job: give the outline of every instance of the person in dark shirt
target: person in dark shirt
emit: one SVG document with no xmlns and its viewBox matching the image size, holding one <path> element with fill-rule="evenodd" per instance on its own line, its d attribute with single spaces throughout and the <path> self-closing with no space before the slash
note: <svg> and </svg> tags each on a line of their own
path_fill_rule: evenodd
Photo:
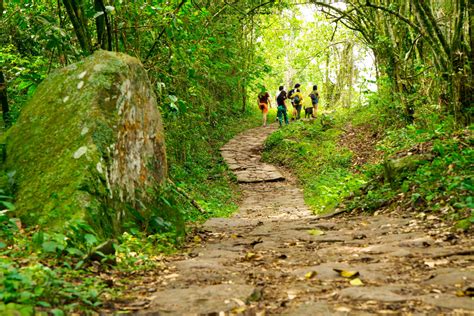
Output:
<svg viewBox="0 0 474 316">
<path fill-rule="evenodd" d="M 287 98 L 287 94 L 283 86 L 279 86 L 279 93 L 277 97 L 277 115 L 280 127 L 282 126 L 283 122 L 283 117 L 286 124 L 287 126 L 289 123 L 287 113 L 287 107 L 285 101 Z"/>
<path fill-rule="evenodd" d="M 264 90 L 258 94 L 257 101 L 259 107 L 262 112 L 263 118 L 263 126 L 267 126 L 267 116 L 269 107 L 271 107 L 270 97 L 269 93 Z"/>
</svg>

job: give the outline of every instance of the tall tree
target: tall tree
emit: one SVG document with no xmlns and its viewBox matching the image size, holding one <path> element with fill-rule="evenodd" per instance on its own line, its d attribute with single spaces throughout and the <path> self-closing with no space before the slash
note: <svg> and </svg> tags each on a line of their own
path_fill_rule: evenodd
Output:
<svg viewBox="0 0 474 316">
<path fill-rule="evenodd" d="M 473 114 L 468 112 L 472 104 L 473 87 L 472 48 L 472 1 L 463 0 L 445 1 L 422 1 L 412 0 L 408 2 L 399 0 L 394 1 L 382 0 L 347 0 L 345 10 L 327 2 L 311 0 L 327 14 L 348 27 L 360 33 L 368 45 L 373 49 L 377 64 L 377 68 L 393 82 L 393 87 L 406 104 L 408 99 L 403 95 L 415 93 L 420 87 L 426 86 L 423 82 L 429 80 L 436 89 L 425 92 L 427 97 L 437 96 L 444 112 L 453 114 L 458 122 L 469 123 Z M 406 111 L 411 108 L 407 104 Z M 424 49 L 425 45 L 430 51 Z M 431 72 L 431 76 L 425 75 Z"/>
<path fill-rule="evenodd" d="M 7 95 L 7 88 L 5 78 L 3 73 L 3 69 L 0 69 L 0 98 L 2 109 L 2 114 L 4 123 L 6 127 L 10 126 L 11 121 L 10 120 L 9 111 L 9 107 Z M 3 17 L 4 7 L 4 1 L 0 0 L 0 21 L 1 21 Z"/>
<path fill-rule="evenodd" d="M 66 9 L 66 11 L 74 28 L 75 33 L 81 47 L 84 53 L 92 53 L 92 48 L 91 37 L 87 27 L 87 19 L 84 12 L 84 0 L 63 0 L 63 3 Z"/>
</svg>

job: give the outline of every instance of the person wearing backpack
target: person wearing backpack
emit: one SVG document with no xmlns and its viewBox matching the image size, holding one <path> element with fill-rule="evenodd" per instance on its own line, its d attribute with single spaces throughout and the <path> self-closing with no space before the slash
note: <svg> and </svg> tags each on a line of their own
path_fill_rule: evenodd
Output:
<svg viewBox="0 0 474 316">
<path fill-rule="evenodd" d="M 292 97 L 296 91 L 300 86 L 300 84 L 298 83 L 296 84 L 295 84 L 294 88 L 289 91 L 288 93 L 288 97 L 290 100 L 293 108 L 292 115 L 292 120 L 294 120 L 297 115 L 297 110 L 295 104 L 295 103 Z"/>
<path fill-rule="evenodd" d="M 279 93 L 277 97 L 277 117 L 279 122 L 279 126 L 282 127 L 283 122 L 283 118 L 284 118 L 285 124 L 288 125 L 289 123 L 287 113 L 287 107 L 285 103 L 285 101 L 287 98 L 287 94 L 283 86 L 279 86 Z"/>
<path fill-rule="evenodd" d="M 291 95 L 290 96 L 290 100 L 291 98 L 294 104 L 294 108 L 296 113 L 296 118 L 297 120 L 300 119 L 300 113 L 302 108 L 303 96 L 300 91 L 300 89 L 296 89 L 296 91 Z"/>
<path fill-rule="evenodd" d="M 311 99 L 313 109 L 312 113 L 312 117 L 315 118 L 316 118 L 317 111 L 318 107 L 319 99 L 319 93 L 317 89 L 317 85 L 314 85 L 313 88 L 312 92 L 308 95 Z"/>
<path fill-rule="evenodd" d="M 267 92 L 264 87 L 261 92 L 258 95 L 257 99 L 257 103 L 259 108 L 262 112 L 263 118 L 263 127 L 267 126 L 267 116 L 269 107 L 271 107 L 270 96 L 268 92 Z"/>
</svg>

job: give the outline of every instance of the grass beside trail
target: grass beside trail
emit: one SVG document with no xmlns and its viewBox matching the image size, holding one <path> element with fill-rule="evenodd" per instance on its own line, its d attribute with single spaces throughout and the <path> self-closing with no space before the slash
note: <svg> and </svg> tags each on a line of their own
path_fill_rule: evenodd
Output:
<svg viewBox="0 0 474 316">
<path fill-rule="evenodd" d="M 380 109 L 367 106 L 322 116 L 316 120 L 295 122 L 277 131 L 267 139 L 263 156 L 266 161 L 281 165 L 293 171 L 303 186 L 306 203 L 318 214 L 330 212 L 338 207 L 350 210 L 374 212 L 375 210 L 397 208 L 409 212 L 434 213 L 457 228 L 467 231 L 472 229 L 474 221 L 473 166 L 474 156 L 472 132 L 473 126 L 465 128 L 455 128 L 450 118 L 432 117 L 418 121 L 411 125 L 389 122 Z M 387 170 L 394 164 L 403 166 L 388 177 Z M 409 161 L 419 159 L 413 164 Z M 365 131 L 363 135 L 357 131 Z"/>
</svg>

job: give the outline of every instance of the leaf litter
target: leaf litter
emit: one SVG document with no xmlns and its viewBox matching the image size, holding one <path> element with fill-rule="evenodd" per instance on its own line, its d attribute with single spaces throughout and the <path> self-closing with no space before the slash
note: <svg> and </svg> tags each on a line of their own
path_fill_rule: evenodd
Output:
<svg viewBox="0 0 474 316">
<path fill-rule="evenodd" d="M 185 251 L 200 254 L 193 257 L 183 254 L 176 254 L 162 259 L 163 267 L 139 277 L 117 280 L 133 290 L 135 284 L 153 285 L 158 292 L 152 293 L 128 291 L 128 300 L 110 303 L 108 313 L 132 306 L 131 301 L 148 302 L 140 311 L 148 313 L 170 310 L 178 314 L 210 304 L 209 310 L 228 315 L 296 314 L 312 304 L 333 314 L 339 312 L 367 314 L 385 313 L 406 314 L 451 314 L 455 309 L 458 314 L 473 313 L 472 301 L 474 278 L 474 253 L 465 249 L 474 249 L 474 240 L 471 235 L 454 231 L 432 217 L 418 217 L 401 206 L 394 209 L 381 209 L 373 215 L 361 214 L 345 214 L 326 219 L 315 219 L 306 207 L 292 176 L 285 173 L 285 181 L 275 182 L 242 184 L 243 196 L 239 213 L 234 217 L 218 221 L 211 220 L 196 234 L 200 239 L 191 237 Z M 261 128 L 258 133 L 253 131 L 239 135 L 229 148 L 238 156 L 242 152 L 250 152 L 249 147 L 261 146 L 270 128 Z M 217 284 L 227 285 L 231 291 L 227 298 L 211 304 L 222 292 L 210 290 Z M 185 291 L 197 287 L 195 295 L 202 300 L 198 307 L 191 301 Z M 163 301 L 157 306 L 159 298 L 171 292 L 176 303 Z M 301 230 L 300 227 L 313 227 L 316 221 L 320 225 L 328 227 L 324 232 L 318 229 Z M 163 277 L 172 274 L 180 275 L 171 282 Z M 227 300 L 236 305 L 228 309 L 223 302 Z M 221 234 L 219 239 L 209 237 L 217 233 Z M 454 307 L 447 307 L 446 302 L 452 302 Z M 236 303 L 232 298 L 239 300 L 243 305 Z M 431 241 L 424 245 L 427 236 Z M 436 295 L 437 299 L 430 299 L 431 295 Z"/>
</svg>

